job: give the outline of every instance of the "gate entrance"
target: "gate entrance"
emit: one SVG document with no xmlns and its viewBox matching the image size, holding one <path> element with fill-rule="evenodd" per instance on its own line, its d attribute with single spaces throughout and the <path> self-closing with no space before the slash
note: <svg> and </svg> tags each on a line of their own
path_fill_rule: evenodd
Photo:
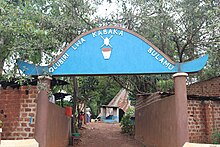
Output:
<svg viewBox="0 0 220 147">
<path fill-rule="evenodd" d="M 166 73 L 171 73 L 184 72 L 189 73 L 196 72 L 202 69 L 206 63 L 208 55 L 204 56 L 200 58 L 189 62 L 183 63 L 176 63 L 173 61 L 155 46 L 147 40 L 141 36 L 136 33 L 126 29 L 117 27 L 103 27 L 101 28 L 94 29 L 81 35 L 72 41 L 54 61 L 48 66 L 36 66 L 22 61 L 18 61 L 19 68 L 27 75 L 38 75 L 49 74 L 54 76 L 61 75 L 101 75 L 134 74 Z"/>
<path fill-rule="evenodd" d="M 173 127 L 175 132 L 174 146 L 181 146 L 188 141 L 187 108 L 186 80 L 187 74 L 197 72 L 204 67 L 208 59 L 208 54 L 195 60 L 183 63 L 177 63 L 173 61 L 155 46 L 144 38 L 136 33 L 126 29 L 117 27 L 102 27 L 100 28 L 94 29 L 81 35 L 72 41 L 55 60 L 54 62 L 47 66 L 38 66 L 21 61 L 18 61 L 19 68 L 27 75 L 43 76 L 44 75 L 60 76 L 87 75 L 118 75 L 141 74 L 149 74 L 156 73 L 161 74 L 165 73 L 170 74 L 176 73 L 174 75 L 175 92 L 174 111 L 175 118 Z M 44 103 L 48 94 L 44 90 L 39 93 L 37 105 L 38 105 L 37 114 L 37 118 L 42 118 L 36 120 L 36 124 L 37 128 L 36 133 L 36 138 L 41 147 L 46 147 L 46 142 L 44 136 L 41 134 L 46 134 L 46 129 L 45 128 L 47 124 L 46 119 L 48 110 L 48 106 Z M 41 77 L 48 84 L 49 78 Z"/>
</svg>

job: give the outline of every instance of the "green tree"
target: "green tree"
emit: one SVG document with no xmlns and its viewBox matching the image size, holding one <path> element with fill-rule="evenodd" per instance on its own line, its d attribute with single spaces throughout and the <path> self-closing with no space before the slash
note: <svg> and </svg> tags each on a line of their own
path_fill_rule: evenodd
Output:
<svg viewBox="0 0 220 147">
<path fill-rule="evenodd" d="M 197 79 L 198 80 L 220 75 L 219 68 L 220 60 L 218 55 L 220 46 L 219 39 L 219 26 L 220 22 L 219 17 L 220 13 L 219 1 L 213 0 L 201 1 L 179 0 L 181 1 L 147 0 L 116 0 L 123 3 L 121 5 L 123 12 L 119 15 L 123 16 L 123 26 L 140 34 L 155 45 L 172 59 L 177 62 L 185 62 L 197 58 L 206 53 L 210 55 L 208 64 L 204 70 L 195 76 L 190 75 L 190 79 Z M 124 87 L 129 87 L 133 93 L 142 92 L 152 92 L 161 89 L 171 89 L 166 87 L 165 80 L 171 79 L 171 76 L 162 75 L 164 76 L 154 75 L 148 76 L 136 76 L 116 77 L 115 79 Z"/>
<path fill-rule="evenodd" d="M 10 1 L 6 0 L 2 0 L 0 3 L 0 70 L 0 76 L 2 76 L 4 70 L 4 75 L 7 76 L 13 77 L 17 76 L 17 68 L 15 63 L 17 59 L 26 60 L 24 61 L 32 62 L 37 65 L 44 63 L 45 64 L 51 63 L 62 50 L 75 38 L 80 34 L 91 29 L 93 27 L 93 23 L 90 23 L 89 17 L 93 14 L 94 10 L 90 5 L 89 1 L 83 0 L 46 0 L 48 1 L 39 0 L 33 1 L 35 0 L 26 1 L 28 0 L 14 0 Z M 77 105 L 78 99 L 78 90 L 76 85 L 73 79 L 69 79 L 71 82 L 71 88 L 67 88 L 74 96 L 74 109 Z M 8 65 L 7 70 L 3 68 L 6 63 Z"/>
<path fill-rule="evenodd" d="M 111 77 L 107 76 L 100 76 L 92 77 L 88 76 L 90 77 L 80 77 L 79 80 L 79 87 L 80 99 L 87 103 L 90 108 L 91 108 L 93 115 L 97 116 L 100 112 L 100 106 L 102 105 L 106 105 L 111 101 L 121 88 Z"/>
<path fill-rule="evenodd" d="M 30 61 L 34 62 L 36 64 L 42 62 L 42 54 L 50 52 L 55 51 L 58 46 L 60 46 L 59 41 L 55 38 L 51 37 L 55 35 L 51 28 L 44 26 L 49 23 L 46 15 L 42 13 L 35 7 L 33 3 L 27 3 L 23 5 L 16 3 L 5 1 L 0 1 L 1 10 L 1 14 L 0 20 L 1 18 L 0 30 L 1 46 L 0 53 L 1 51 L 0 62 L 0 74 L 2 74 L 3 67 L 4 63 L 8 64 L 10 68 L 10 66 L 14 65 L 15 61 L 19 58 L 23 60 Z M 12 70 L 15 75 L 16 71 L 17 73 L 16 68 Z M 5 69 L 6 74 L 9 70 L 8 68 L 7 71 Z"/>
<path fill-rule="evenodd" d="M 161 0 L 157 1 L 151 0 L 146 1 L 144 0 L 130 0 L 123 5 L 124 9 L 123 13 L 120 15 L 124 15 L 124 18 L 131 19 L 127 25 L 127 27 L 132 26 L 130 28 L 141 34 L 148 39 L 154 44 L 161 50 L 167 54 L 174 60 L 178 60 L 181 62 L 194 59 L 195 58 L 207 51 L 207 49 L 211 49 L 210 47 L 219 44 L 219 39 L 219 2 L 214 0 L 204 1 L 192 1 L 188 0 L 172 1 L 167 1 Z"/>
<path fill-rule="evenodd" d="M 0 75 L 2 75 L 3 69 L 4 64 L 8 64 L 8 68 L 14 65 L 16 60 L 20 59 L 35 63 L 35 64 L 48 63 L 55 59 L 56 55 L 66 46 L 77 36 L 82 33 L 89 30 L 93 27 L 93 23 L 90 23 L 89 17 L 93 14 L 94 10 L 87 1 L 81 0 L 74 1 L 68 0 L 55 0 L 43 1 L 39 0 L 35 1 L 22 1 L 18 0 L 14 1 L 8 1 L 4 0 L 0 2 L 0 22 L 1 20 L 0 27 Z M 17 71 L 16 68 L 11 69 L 14 75 Z M 3 72 L 9 73 L 9 68 Z"/>
</svg>

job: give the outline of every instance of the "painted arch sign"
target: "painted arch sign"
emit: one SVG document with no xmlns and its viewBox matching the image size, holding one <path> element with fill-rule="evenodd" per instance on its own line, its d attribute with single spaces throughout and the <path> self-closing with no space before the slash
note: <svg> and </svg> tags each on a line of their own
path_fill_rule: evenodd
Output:
<svg viewBox="0 0 220 147">
<path fill-rule="evenodd" d="M 103 27 L 101 28 L 97 28 L 83 34 L 71 42 L 56 59 L 56 60 L 47 66 L 36 66 L 22 61 L 18 61 L 19 68 L 27 75 L 41 75 L 45 72 L 54 75 L 100 75 L 123 74 L 136 74 L 159 73 L 168 73 L 185 72 L 189 73 L 196 72 L 202 69 L 205 65 L 208 59 L 208 54 L 198 59 L 189 62 L 181 63 L 176 63 L 172 60 L 146 39 L 132 31 L 123 28 L 115 27 Z"/>
</svg>

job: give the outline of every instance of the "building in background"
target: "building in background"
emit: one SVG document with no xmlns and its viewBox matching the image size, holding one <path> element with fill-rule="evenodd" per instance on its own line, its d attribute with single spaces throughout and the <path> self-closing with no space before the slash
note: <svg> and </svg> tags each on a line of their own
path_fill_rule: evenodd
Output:
<svg viewBox="0 0 220 147">
<path fill-rule="evenodd" d="M 130 106 L 130 102 L 128 98 L 129 92 L 125 89 L 121 89 L 116 95 L 110 102 L 108 105 L 102 105 L 101 108 L 101 113 L 97 116 L 100 117 L 101 121 L 110 123 L 119 122 L 120 122 L 124 114 L 131 105 Z"/>
</svg>

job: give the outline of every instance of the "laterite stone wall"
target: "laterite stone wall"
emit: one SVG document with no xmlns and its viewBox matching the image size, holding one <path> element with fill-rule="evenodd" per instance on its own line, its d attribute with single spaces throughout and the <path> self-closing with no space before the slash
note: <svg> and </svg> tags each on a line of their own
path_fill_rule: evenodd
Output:
<svg viewBox="0 0 220 147">
<path fill-rule="evenodd" d="M 195 95 L 206 96 L 213 97 L 220 96 L 220 77 L 215 77 L 217 78 L 214 78 L 204 81 L 192 84 L 187 87 L 187 94 L 190 95 Z"/>
<path fill-rule="evenodd" d="M 220 131 L 220 101 L 218 100 L 199 100 L 191 99 L 190 96 L 191 95 L 203 96 L 208 97 L 220 97 L 220 77 L 216 77 L 208 80 L 192 84 L 187 87 L 187 94 L 189 95 L 188 106 L 188 112 L 189 118 L 188 116 L 189 130 L 189 136 L 190 142 L 201 143 L 212 143 L 212 134 L 216 131 Z"/>
<path fill-rule="evenodd" d="M 34 138 L 35 119 L 36 117 L 36 106 L 37 106 L 36 102 L 37 94 L 37 90 L 36 86 L 31 86 L 29 89 L 27 86 L 23 86 L 18 89 L 16 87 L 15 89 L 11 88 L 4 89 L 0 86 L 0 118 L 3 122 L 3 126 L 2 139 L 13 140 Z"/>
<path fill-rule="evenodd" d="M 205 81 L 200 82 L 187 86 L 187 91 L 188 99 L 187 103 L 188 107 L 188 118 L 189 138 L 190 143 L 213 143 L 212 136 L 216 131 L 220 132 L 220 77 L 216 77 Z M 172 123 L 174 119 L 176 119 L 174 114 L 175 110 L 173 107 L 174 103 L 174 96 L 164 97 L 163 98 L 156 93 L 152 94 L 154 95 L 148 96 L 138 96 L 136 103 L 136 122 L 136 126 L 135 135 L 136 139 L 149 146 L 171 146 L 170 143 L 173 144 L 172 145 L 176 143 L 171 143 L 174 140 L 169 140 L 169 138 L 173 138 L 175 141 L 176 134 L 174 134 L 176 125 Z M 206 100 L 202 97 L 211 98 L 213 100 Z"/>
<path fill-rule="evenodd" d="M 189 118 L 188 116 L 189 132 L 189 136 L 190 142 L 197 143 L 213 143 L 212 138 L 212 134 L 215 133 L 216 130 L 220 131 L 220 101 L 210 101 L 192 100 L 188 100 L 188 112 Z"/>
</svg>

